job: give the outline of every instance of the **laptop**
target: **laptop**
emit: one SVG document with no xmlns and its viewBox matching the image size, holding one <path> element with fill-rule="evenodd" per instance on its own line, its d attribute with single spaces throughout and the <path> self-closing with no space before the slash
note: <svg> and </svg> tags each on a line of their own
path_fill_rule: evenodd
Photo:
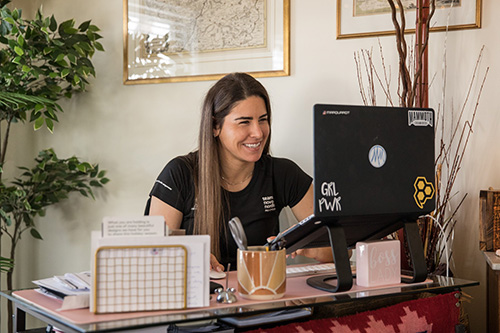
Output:
<svg viewBox="0 0 500 333">
<path fill-rule="evenodd" d="M 287 247 L 287 254 L 304 247 L 330 246 L 330 240 L 325 236 L 312 240 L 307 236 L 324 225 L 333 224 L 343 227 L 348 248 L 355 247 L 356 242 L 382 238 L 399 229 L 408 221 L 414 221 L 420 216 L 430 213 L 435 209 L 434 128 L 434 113 L 433 109 L 320 104 L 316 104 L 313 109 L 314 117 L 314 214 L 283 232 L 274 241 L 275 248 L 279 244 Z"/>
</svg>

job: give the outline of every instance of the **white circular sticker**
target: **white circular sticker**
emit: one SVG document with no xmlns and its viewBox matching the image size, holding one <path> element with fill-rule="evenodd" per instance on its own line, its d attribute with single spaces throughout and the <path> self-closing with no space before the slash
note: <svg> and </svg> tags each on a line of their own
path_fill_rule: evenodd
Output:
<svg viewBox="0 0 500 333">
<path fill-rule="evenodd" d="M 387 158 L 387 154 L 385 150 L 382 146 L 378 145 L 375 145 L 370 149 L 369 154 L 369 158 L 370 164 L 376 168 L 378 168 L 382 167 L 385 163 Z"/>
</svg>

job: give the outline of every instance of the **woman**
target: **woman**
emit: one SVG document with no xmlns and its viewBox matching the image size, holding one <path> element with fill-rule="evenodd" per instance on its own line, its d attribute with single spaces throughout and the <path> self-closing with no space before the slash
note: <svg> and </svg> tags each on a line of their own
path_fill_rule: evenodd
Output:
<svg viewBox="0 0 500 333">
<path fill-rule="evenodd" d="M 207 234 L 211 236 L 211 268 L 221 272 L 228 263 L 235 269 L 236 255 L 236 245 L 228 230 L 227 223 L 233 217 L 239 217 L 244 227 L 249 245 L 264 245 L 269 237 L 279 233 L 279 213 L 283 207 L 290 206 L 293 213 L 299 221 L 313 213 L 313 192 L 311 178 L 290 160 L 269 156 L 271 111 L 269 97 L 264 87 L 250 75 L 242 73 L 232 73 L 222 78 L 208 91 L 203 106 L 199 137 L 199 149 L 187 155 L 175 158 L 167 164 L 156 181 L 150 194 L 150 215 L 162 215 L 170 229 L 186 229 L 186 234 Z M 300 253 L 324 261 L 331 260 L 331 253 L 314 250 L 309 250 Z"/>
</svg>

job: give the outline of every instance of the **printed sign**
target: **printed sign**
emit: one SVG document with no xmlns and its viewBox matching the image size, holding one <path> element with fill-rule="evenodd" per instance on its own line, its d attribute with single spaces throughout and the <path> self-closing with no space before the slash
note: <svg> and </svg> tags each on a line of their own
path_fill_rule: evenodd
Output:
<svg viewBox="0 0 500 333">
<path fill-rule="evenodd" d="M 356 243 L 356 285 L 369 287 L 396 284 L 401 282 L 401 273 L 400 244 L 400 240 L 385 240 L 379 241 L 360 242 Z"/>
<path fill-rule="evenodd" d="M 163 236 L 167 235 L 167 228 L 163 216 L 140 216 L 136 217 L 104 217 L 102 223 L 102 237 L 120 237 L 125 236 L 129 237 L 146 236 L 148 237 L 153 236 Z"/>
</svg>

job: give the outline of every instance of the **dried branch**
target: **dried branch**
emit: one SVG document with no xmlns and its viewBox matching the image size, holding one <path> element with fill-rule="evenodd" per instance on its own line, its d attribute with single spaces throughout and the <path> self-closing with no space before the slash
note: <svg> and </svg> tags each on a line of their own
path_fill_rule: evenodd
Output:
<svg viewBox="0 0 500 333">
<path fill-rule="evenodd" d="M 354 53 L 354 57 L 356 64 L 358 82 L 360 86 L 360 92 L 365 106 L 366 105 L 375 105 L 376 101 L 375 88 L 373 79 L 374 73 L 373 61 L 371 51 L 363 50 Z M 366 74 L 368 82 L 366 86 L 366 93 L 365 90 L 365 86 L 363 83 L 363 76 L 361 66 L 361 59 L 363 60 L 364 70 Z"/>
<path fill-rule="evenodd" d="M 364 83 L 363 82 L 363 77 L 361 73 L 360 64 L 360 57 L 358 53 L 359 52 L 354 52 L 354 60 L 355 60 L 357 76 L 359 88 L 362 100 L 364 105 L 368 105 L 364 87 L 365 87 Z"/>
<path fill-rule="evenodd" d="M 386 96 L 387 100 L 391 105 L 391 106 L 395 106 L 393 104 L 391 95 L 390 90 L 390 85 L 391 81 L 390 79 L 391 75 L 390 70 L 388 74 L 387 68 L 385 64 L 385 58 L 383 54 L 383 49 L 379 38 L 378 40 L 379 50 L 380 54 L 381 62 L 384 75 L 384 81 L 385 85 L 381 83 L 381 80 L 379 79 L 380 84 Z M 378 74 L 375 70 L 376 75 L 377 73 L 377 77 L 378 79 Z"/>
<path fill-rule="evenodd" d="M 404 34 L 405 34 L 405 21 L 404 8 L 400 0 L 396 0 L 398 5 L 399 9 L 401 24 L 398 22 L 397 15 L 397 10 L 393 0 L 387 0 L 391 8 L 391 15 L 393 23 L 395 28 L 396 38 L 396 44 L 399 56 L 399 72 L 401 76 L 400 80 L 402 84 L 402 92 L 400 96 L 400 102 L 401 106 L 409 106 L 407 98 L 411 87 L 411 79 L 406 64 L 407 50 L 407 46 Z"/>
<path fill-rule="evenodd" d="M 427 89 L 427 87 L 423 88 L 422 83 L 423 61 L 424 55 L 428 45 L 429 36 L 430 22 L 435 12 L 435 0 L 431 0 L 430 6 L 431 10 L 427 18 L 424 19 L 426 21 L 418 20 L 416 28 L 417 30 L 422 32 L 420 36 L 424 36 L 424 41 L 416 40 L 417 45 L 416 49 L 418 50 L 415 63 L 417 64 L 417 68 L 413 79 L 413 83 L 409 98 L 412 103 L 408 105 L 413 105 L 414 102 L 417 95 L 417 89 Z M 416 104 L 419 106 L 423 106 L 423 93 L 420 94 L 420 101 Z M 418 9 L 422 12 L 423 8 Z M 423 15 L 420 13 L 420 18 Z"/>
<path fill-rule="evenodd" d="M 461 111 L 459 115 L 459 119 L 457 120 L 456 125 L 453 131 L 453 133 L 450 139 L 450 142 L 452 142 L 458 130 L 458 127 L 460 123 L 466 108 L 473 87 L 473 83 L 475 80 L 479 66 L 479 65 L 481 61 L 484 49 L 484 45 L 481 49 L 473 71 L 472 77 L 469 85 L 465 100 L 462 106 Z M 488 67 L 487 70 L 485 77 L 483 79 L 483 85 L 486 78 L 487 73 L 489 69 Z M 449 146 L 448 149 L 451 149 L 451 146 Z"/>
<path fill-rule="evenodd" d="M 374 74 L 373 60 L 372 55 L 372 50 L 369 51 L 369 53 L 366 49 L 363 56 L 365 67 L 365 69 L 368 74 L 368 80 L 370 96 L 370 100 L 371 104 L 369 105 L 376 105 L 376 98 L 374 82 L 373 78 Z"/>
<path fill-rule="evenodd" d="M 420 229 L 429 272 L 435 271 L 443 258 L 452 262 L 452 250 L 444 255 L 445 250 L 453 241 L 454 229 L 457 223 L 456 216 L 467 197 L 467 193 L 457 200 L 458 192 L 454 190 L 456 181 L 460 173 L 469 141 L 472 134 L 482 92 L 489 72 L 489 67 L 485 72 L 477 92 L 475 103 L 471 108 L 470 102 L 474 93 L 479 74 L 484 47 L 480 50 L 464 100 L 459 109 L 458 116 L 454 110 L 452 99 L 450 109 L 446 104 L 446 92 L 447 76 L 446 37 L 445 41 L 442 68 L 442 102 L 438 104 L 435 129 L 437 146 L 435 162 L 436 182 L 435 192 L 436 206 L 430 217 L 423 218 L 417 222 Z M 395 30 L 398 58 L 398 79 L 397 94 L 400 106 L 413 107 L 421 102 L 421 93 L 417 93 L 418 85 L 424 74 L 422 64 L 425 51 L 428 47 L 429 41 L 430 22 L 435 13 L 435 0 L 431 0 L 430 6 L 431 10 L 428 16 L 417 22 L 417 29 L 423 30 L 423 38 L 416 41 L 415 48 L 408 48 L 405 38 L 405 22 L 404 11 L 401 0 L 387 0 L 391 8 L 391 16 Z M 360 89 L 365 105 L 375 105 L 375 81 L 380 86 L 388 103 L 394 105 L 391 98 L 390 82 L 382 48 L 379 41 L 379 48 L 383 74 L 375 65 L 372 51 L 365 50 L 355 54 L 355 58 Z M 361 86 L 364 82 L 368 83 L 366 90 Z M 365 80 L 362 75 L 368 76 Z"/>
</svg>

